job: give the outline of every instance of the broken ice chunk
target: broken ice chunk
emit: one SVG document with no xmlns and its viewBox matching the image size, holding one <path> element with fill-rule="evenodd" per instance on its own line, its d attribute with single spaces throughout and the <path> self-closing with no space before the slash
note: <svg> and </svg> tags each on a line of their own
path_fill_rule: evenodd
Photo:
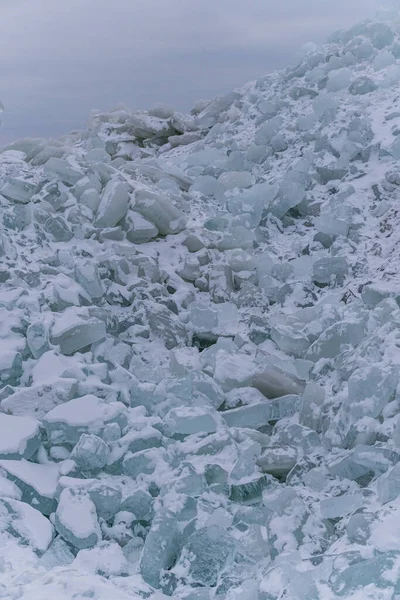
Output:
<svg viewBox="0 0 400 600">
<path fill-rule="evenodd" d="M 23 203 L 28 203 L 36 192 L 36 185 L 33 184 L 26 181 L 13 178 L 8 178 L 3 186 L 0 190 L 0 194 L 9 199 L 15 201 Z"/>
<path fill-rule="evenodd" d="M 101 533 L 97 518 L 96 510 L 95 506 L 87 493 L 67 488 L 62 491 L 55 515 L 54 523 L 56 529 L 63 539 L 79 550 L 95 546 L 101 538 Z"/>
<path fill-rule="evenodd" d="M 102 283 L 100 279 L 97 267 L 94 263 L 89 261 L 85 261 L 77 265 L 75 269 L 75 275 L 78 282 L 89 295 L 93 300 L 97 300 L 101 298 L 104 294 Z"/>
<path fill-rule="evenodd" d="M 371 524 L 373 520 L 373 516 L 370 514 L 361 512 L 357 512 L 351 516 L 346 526 L 346 532 L 351 543 L 362 544 L 366 544 L 367 541 L 371 534 Z"/>
<path fill-rule="evenodd" d="M 78 169 L 74 167 L 66 160 L 60 158 L 52 157 L 46 162 L 43 168 L 44 173 L 48 180 L 59 179 L 64 183 L 71 185 L 75 185 L 83 176 L 83 172 Z"/>
<path fill-rule="evenodd" d="M 219 178 L 218 181 L 223 187 L 226 190 L 237 188 L 247 188 L 251 186 L 252 182 L 252 176 L 250 172 L 246 171 L 227 171 L 229 172 L 222 173 Z"/>
<path fill-rule="evenodd" d="M 262 393 L 266 398 L 276 398 L 291 394 L 301 394 L 304 390 L 305 382 L 292 373 L 283 369 L 269 360 L 268 363 L 262 371 L 258 371 L 252 378 L 251 385 Z"/>
<path fill-rule="evenodd" d="M 125 226 L 127 239 L 131 242 L 139 244 L 148 242 L 159 234 L 157 227 L 137 212 L 133 211 L 129 211 L 125 219 Z"/>
<path fill-rule="evenodd" d="M 222 423 L 220 416 L 215 409 L 208 407 L 185 407 L 173 408 L 164 418 L 165 431 L 170 437 L 179 436 L 186 436 L 201 433 L 214 433 Z"/>
<path fill-rule="evenodd" d="M 104 322 L 96 318 L 87 318 L 77 315 L 71 308 L 71 312 L 65 312 L 56 322 L 53 326 L 51 332 L 51 343 L 60 346 L 60 351 L 64 354 L 72 354 L 90 345 L 103 339 L 106 335 L 106 327 Z"/>
<path fill-rule="evenodd" d="M 353 81 L 349 87 L 349 93 L 353 95 L 364 95 L 375 91 L 378 87 L 376 83 L 373 80 L 366 76 L 361 76 Z"/>
<path fill-rule="evenodd" d="M 226 422 L 231 427 L 242 427 L 254 429 L 259 429 L 266 425 L 271 421 L 276 421 L 285 417 L 291 416 L 300 410 L 301 406 L 301 397 L 293 394 L 262 402 L 222 412 L 221 415 Z"/>
<path fill-rule="evenodd" d="M 0 413 L 0 459 L 20 459 L 18 458 L 30 459 L 37 450 L 40 444 L 39 432 L 40 422 L 30 417 L 19 417 L 6 415 Z"/>
<path fill-rule="evenodd" d="M 321 517 L 325 519 L 336 519 L 347 515 L 357 510 L 362 507 L 364 503 L 364 499 L 361 493 L 355 493 L 351 494 L 344 494 L 340 496 L 320 500 L 320 509 Z"/>
<path fill-rule="evenodd" d="M 244 354 L 233 354 L 228 351 L 222 350 L 218 350 L 215 359 L 216 360 L 214 374 L 214 379 L 225 393 L 236 387 L 241 387 L 248 386 L 256 371 L 256 365 L 252 356 Z"/>
<path fill-rule="evenodd" d="M 348 68 L 344 67 L 331 71 L 329 74 L 326 88 L 328 92 L 337 92 L 343 89 L 349 85 L 351 79 L 352 71 Z"/>
<path fill-rule="evenodd" d="M 46 552 L 43 555 L 40 560 L 40 565 L 46 569 L 51 570 L 57 567 L 62 567 L 70 565 L 74 561 L 75 557 L 67 543 L 60 537 L 58 536 L 50 545 Z"/>
<path fill-rule="evenodd" d="M 4 470 L 8 479 L 16 483 L 22 493 L 22 501 L 26 502 L 34 507 L 43 514 L 49 515 L 54 511 L 56 504 L 55 498 L 59 473 L 57 465 L 51 463 L 42 465 L 21 460 L 0 460 L 0 468 Z"/>
<path fill-rule="evenodd" d="M 202 528 L 195 531 L 189 539 L 187 544 L 184 548 L 177 567 L 188 569 L 187 577 L 191 583 L 197 586 L 215 586 L 221 572 L 233 564 L 237 543 L 223 528 L 216 526 Z"/>
<path fill-rule="evenodd" d="M 296 464 L 298 455 L 296 449 L 290 446 L 285 446 L 281 445 L 279 446 L 270 446 L 265 449 L 262 455 L 258 458 L 257 463 L 263 473 L 267 473 L 279 478 L 284 478 Z"/>
<path fill-rule="evenodd" d="M 97 211 L 100 204 L 101 200 L 99 193 L 96 189 L 91 188 L 84 191 L 80 197 L 79 202 L 83 205 L 95 212 Z"/>
<path fill-rule="evenodd" d="M 261 446 L 258 442 L 248 439 L 241 443 L 238 447 L 239 456 L 234 465 L 230 475 L 230 480 L 241 480 L 242 478 L 251 476 L 254 472 L 254 468 L 261 454 Z"/>
<path fill-rule="evenodd" d="M 52 236 L 56 242 L 66 242 L 71 240 L 73 236 L 73 232 L 72 232 L 70 227 L 66 220 L 61 216 L 55 216 L 57 217 L 50 216 L 46 221 L 44 225 L 44 230 Z"/>
<path fill-rule="evenodd" d="M 164 571 L 171 568 L 173 566 L 180 551 L 180 536 L 176 516 L 172 513 L 166 510 L 162 510 L 155 516 L 150 530 L 146 538 L 140 562 L 140 571 L 142 576 L 145 581 L 154 587 L 160 588 L 160 579 Z"/>
<path fill-rule="evenodd" d="M 93 395 L 87 395 L 80 398 L 76 398 L 56 407 L 48 413 L 43 419 L 43 423 L 46 429 L 49 439 L 54 443 L 60 444 L 65 443 L 76 444 L 83 433 L 97 435 L 101 434 L 106 424 L 116 422 L 122 427 L 126 426 L 125 406 L 119 402 L 113 402 L 107 403 Z"/>
<path fill-rule="evenodd" d="M 104 228 L 113 227 L 126 215 L 129 203 L 128 185 L 111 179 L 107 184 L 102 195 L 100 204 L 97 212 L 97 216 L 94 225 L 97 227 L 102 227 Z"/>
<path fill-rule="evenodd" d="M 30 350 L 34 358 L 37 359 L 45 352 L 47 351 L 49 347 L 47 330 L 43 323 L 38 322 L 32 324 L 28 327 L 26 335 L 27 339 L 27 343 Z"/>
<path fill-rule="evenodd" d="M 345 221 L 336 218 L 332 216 L 324 215 L 319 217 L 315 221 L 315 226 L 317 230 L 328 235 L 333 236 L 340 236 L 347 237 L 349 229 L 349 224 Z"/>
<path fill-rule="evenodd" d="M 313 270 L 313 278 L 317 283 L 324 284 L 329 284 L 332 279 L 342 279 L 348 274 L 348 265 L 345 257 L 328 257 L 326 258 L 321 258 L 314 263 Z"/>
<path fill-rule="evenodd" d="M 141 474 L 152 474 L 156 468 L 160 466 L 165 456 L 165 452 L 163 449 L 155 448 L 149 448 L 134 453 L 128 452 L 125 456 L 123 462 L 123 472 L 136 480 Z"/>
<path fill-rule="evenodd" d="M 388 66 L 393 65 L 396 61 L 396 60 L 394 56 L 390 51 L 386 50 L 377 54 L 373 62 L 374 70 L 377 71 L 384 69 Z"/>
<path fill-rule="evenodd" d="M 397 463 L 385 473 L 378 478 L 377 482 L 378 498 L 381 503 L 385 504 L 394 500 L 399 496 L 400 492 L 400 463 Z"/>
<path fill-rule="evenodd" d="M 8 532 L 20 539 L 22 544 L 27 544 L 33 548 L 37 552 L 44 553 L 51 543 L 53 536 L 53 528 L 49 520 L 27 503 L 9 499 L 0 498 L 0 533 Z"/>
<path fill-rule="evenodd" d="M 341 352 L 343 345 L 350 344 L 355 347 L 361 342 L 365 334 L 365 319 L 352 322 L 350 321 L 340 321 L 327 328 L 310 347 L 306 354 L 305 358 L 316 362 L 321 358 L 335 358 Z"/>
<path fill-rule="evenodd" d="M 140 190 L 136 196 L 135 210 L 139 212 L 146 219 L 155 225 L 159 231 L 161 235 L 175 234 L 181 231 L 186 226 L 186 219 L 182 212 L 178 209 L 165 197 L 146 190 Z"/>
<path fill-rule="evenodd" d="M 308 338 L 300 333 L 297 333 L 294 329 L 281 325 L 277 325 L 271 328 L 271 338 L 284 353 L 292 355 L 298 358 L 302 357 L 308 349 L 310 345 Z"/>
<path fill-rule="evenodd" d="M 74 460 L 78 467 L 84 471 L 89 471 L 101 469 L 106 465 L 110 452 L 108 445 L 98 436 L 91 434 L 82 434 L 78 442 L 72 451 L 71 455 L 71 459 Z"/>
</svg>

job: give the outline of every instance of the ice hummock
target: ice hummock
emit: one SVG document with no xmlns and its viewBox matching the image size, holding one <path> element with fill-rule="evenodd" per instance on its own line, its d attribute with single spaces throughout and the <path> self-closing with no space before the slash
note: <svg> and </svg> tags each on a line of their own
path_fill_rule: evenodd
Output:
<svg viewBox="0 0 400 600">
<path fill-rule="evenodd" d="M 135 113 L 122 104 L 107 112 L 93 111 L 86 130 L 55 140 L 24 139 L 0 151 L 0 407 L 0 565 L 4 565 L 0 597 L 175 598 L 179 600 L 247 600 L 365 598 L 393 600 L 398 596 L 399 544 L 397 529 L 400 493 L 399 334 L 398 217 L 400 112 L 396 109 L 400 71 L 400 31 L 397 16 L 381 13 L 381 17 L 335 33 L 323 47 L 307 44 L 291 66 L 217 99 L 198 103 L 189 116 L 163 105 Z"/>
</svg>

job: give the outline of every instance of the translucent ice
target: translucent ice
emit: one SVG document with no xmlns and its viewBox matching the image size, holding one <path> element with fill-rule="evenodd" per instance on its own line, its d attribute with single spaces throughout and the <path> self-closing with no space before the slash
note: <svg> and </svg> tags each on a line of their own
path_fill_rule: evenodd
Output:
<svg viewBox="0 0 400 600">
<path fill-rule="evenodd" d="M 129 211 L 125 219 L 127 239 L 133 243 L 146 243 L 158 235 L 158 230 L 156 226 L 146 219 L 140 214 L 134 211 Z"/>
<path fill-rule="evenodd" d="M 156 588 L 160 588 L 160 580 L 164 570 L 170 569 L 174 564 L 180 552 L 180 538 L 177 521 L 175 515 L 170 512 L 163 510 L 158 513 L 154 519 L 150 530 L 146 538 L 140 562 L 140 571 L 142 576 L 145 581 Z"/>
<path fill-rule="evenodd" d="M 31 183 L 26 181 L 13 178 L 8 178 L 5 183 L 0 190 L 0 193 L 8 199 L 13 200 L 17 202 L 26 203 L 30 201 L 32 196 L 36 193 L 36 186 Z"/>
<path fill-rule="evenodd" d="M 155 225 L 162 235 L 175 234 L 182 230 L 186 224 L 186 220 L 182 212 L 172 204 L 167 198 L 149 191 L 141 190 L 136 195 L 136 199 L 135 210 L 142 214 L 143 217 Z"/>
<path fill-rule="evenodd" d="M 349 68 L 344 67 L 330 72 L 329 75 L 327 85 L 327 92 L 337 92 L 348 86 L 351 80 L 351 76 L 352 74 Z"/>
<path fill-rule="evenodd" d="M 129 201 L 129 196 L 126 184 L 115 181 L 110 181 L 107 184 L 102 195 L 95 222 L 95 227 L 114 227 L 127 213 Z"/>
<path fill-rule="evenodd" d="M 52 157 L 45 164 L 43 169 L 45 174 L 49 181 L 55 179 L 59 179 L 63 182 L 70 185 L 74 185 L 83 177 L 83 173 L 78 169 L 74 167 L 66 160 L 59 158 Z"/>
</svg>

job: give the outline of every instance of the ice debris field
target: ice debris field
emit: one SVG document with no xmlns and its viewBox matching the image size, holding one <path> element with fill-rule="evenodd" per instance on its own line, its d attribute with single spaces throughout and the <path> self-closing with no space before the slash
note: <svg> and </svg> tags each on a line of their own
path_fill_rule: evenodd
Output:
<svg viewBox="0 0 400 600">
<path fill-rule="evenodd" d="M 126 600 L 174 598 L 178 600 L 396 600 L 400 590 L 400 19 L 382 19 L 333 34 L 324 47 L 304 46 L 296 64 L 210 102 L 198 103 L 187 116 L 162 105 L 135 113 L 121 105 L 108 113 L 92 112 L 87 129 L 56 140 L 24 139 L 2 149 L 0 156 L 0 411 L 0 598 L 6 600 Z"/>
</svg>

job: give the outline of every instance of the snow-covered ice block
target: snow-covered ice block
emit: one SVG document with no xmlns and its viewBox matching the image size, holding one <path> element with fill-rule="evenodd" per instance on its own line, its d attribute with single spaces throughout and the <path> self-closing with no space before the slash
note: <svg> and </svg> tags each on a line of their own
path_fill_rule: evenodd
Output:
<svg viewBox="0 0 400 600">
<path fill-rule="evenodd" d="M 54 523 L 57 531 L 63 539 L 79 550 L 94 547 L 101 538 L 101 532 L 97 517 L 96 509 L 94 504 L 87 493 L 67 488 L 62 491 L 55 515 Z"/>
<path fill-rule="evenodd" d="M 4 185 L 0 188 L 0 194 L 9 199 L 17 202 L 24 203 L 28 203 L 36 192 L 37 186 L 29 182 L 22 180 L 10 177 L 6 181 Z"/>
<path fill-rule="evenodd" d="M 144 190 L 139 190 L 136 195 L 135 210 L 141 214 L 146 219 L 155 225 L 161 235 L 175 234 L 181 231 L 186 226 L 186 218 L 181 211 L 172 204 L 169 199 L 156 193 Z"/>
<path fill-rule="evenodd" d="M 26 388 L 22 388 L 2 400 L 1 405 L 2 410 L 6 413 L 22 417 L 35 417 L 40 419 L 56 406 L 71 399 L 75 395 L 77 384 L 76 380 L 72 379 L 60 378 L 55 377 L 53 382 L 37 385 Z"/>
<path fill-rule="evenodd" d="M 81 479 L 74 477 L 63 476 L 58 480 L 57 495 L 58 499 L 64 489 L 73 488 L 78 491 L 84 491 L 88 493 L 90 498 L 95 505 L 98 517 L 107 521 L 121 509 L 122 493 L 119 488 L 109 484 L 107 480 L 95 479 Z M 123 510 L 129 510 L 128 508 Z"/>
<path fill-rule="evenodd" d="M 106 334 L 106 326 L 104 322 L 96 318 L 89 318 L 85 316 L 80 316 L 71 309 L 71 312 L 66 312 L 56 321 L 51 330 L 51 343 L 55 345 L 59 345 L 61 353 L 67 355 L 72 354 L 88 346 L 105 338 Z"/>
<path fill-rule="evenodd" d="M 59 477 L 59 470 L 57 465 L 51 463 L 45 464 L 39 464 L 33 463 L 23 460 L 0 460 L 0 467 L 11 481 L 15 482 L 22 492 L 22 501 L 28 503 L 43 514 L 48 515 L 52 513 L 56 506 L 55 496 Z"/>
<path fill-rule="evenodd" d="M 8 533 L 20 540 L 21 543 L 29 545 L 32 549 L 42 554 L 48 549 L 53 537 L 53 528 L 49 520 L 43 516 L 40 512 L 25 502 L 20 502 L 16 500 L 0 498 L 0 534 Z"/>
<path fill-rule="evenodd" d="M 25 417 L 13 416 L 0 413 L 0 459 L 20 459 L 18 458 L 30 459 L 38 449 L 40 444 L 39 429 L 41 424 L 36 419 L 29 417 Z"/>
<path fill-rule="evenodd" d="M 44 173 L 48 180 L 59 179 L 64 183 L 68 184 L 72 186 L 76 184 L 84 175 L 82 171 L 77 168 L 73 167 L 68 161 L 60 158 L 52 157 L 46 162 L 43 168 Z"/>
<path fill-rule="evenodd" d="M 112 402 L 108 403 L 93 395 L 87 395 L 80 398 L 76 398 L 56 407 L 44 416 L 43 420 L 43 424 L 52 443 L 62 444 L 63 443 L 76 444 L 79 440 L 82 434 L 86 434 L 101 435 L 106 425 L 110 423 L 116 423 L 122 428 L 127 424 L 125 406 L 119 402 Z"/>
<path fill-rule="evenodd" d="M 94 223 L 96 227 L 101 227 L 105 228 L 109 227 L 113 227 L 119 223 L 125 216 L 128 210 L 129 200 L 128 185 L 118 181 L 110 180 L 107 184 L 103 192 L 95 221 Z"/>
<path fill-rule="evenodd" d="M 82 434 L 77 443 L 73 449 L 70 457 L 82 471 L 89 471 L 101 469 L 106 465 L 110 452 L 108 445 L 98 436 L 91 434 Z"/>
<path fill-rule="evenodd" d="M 248 355 L 239 353 L 235 354 L 225 350 L 218 350 L 215 357 L 215 363 L 214 378 L 223 391 L 227 392 L 236 387 L 244 387 L 249 385 L 256 372 L 257 368 L 253 357 Z"/>
<path fill-rule="evenodd" d="M 217 181 L 222 185 L 224 190 L 228 190 L 236 188 L 247 188 L 251 187 L 252 183 L 252 176 L 250 172 L 246 171 L 228 171 L 221 174 Z"/>
</svg>

